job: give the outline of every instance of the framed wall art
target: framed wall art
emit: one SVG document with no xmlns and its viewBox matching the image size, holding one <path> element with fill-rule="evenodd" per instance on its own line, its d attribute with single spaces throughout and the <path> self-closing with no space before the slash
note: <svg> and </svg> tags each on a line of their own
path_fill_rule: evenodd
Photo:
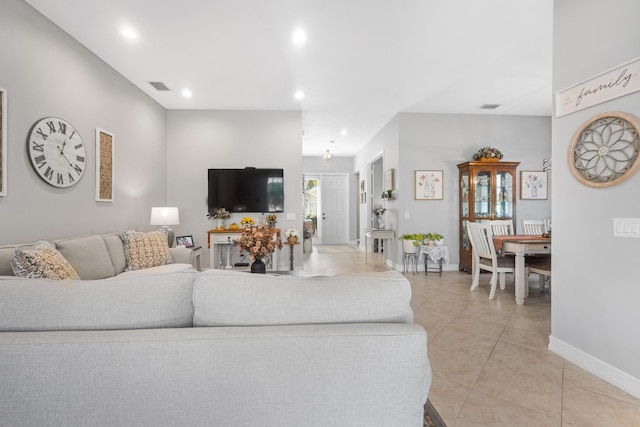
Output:
<svg viewBox="0 0 640 427">
<path fill-rule="evenodd" d="M 414 198 L 417 200 L 443 200 L 443 170 L 416 170 L 414 173 Z"/>
<path fill-rule="evenodd" d="M 394 189 L 394 169 L 390 169 L 386 171 L 385 170 L 384 179 L 384 186 L 383 190 L 385 191 Z"/>
<path fill-rule="evenodd" d="M 100 129 L 96 129 L 96 201 L 105 202 L 113 202 L 114 198 L 114 135 L 106 131 Z"/>
<path fill-rule="evenodd" d="M 0 88 L 0 196 L 5 196 L 7 193 L 7 94 L 6 89 Z"/>
<path fill-rule="evenodd" d="M 547 194 L 548 184 L 547 173 L 543 171 L 521 171 L 520 182 L 520 198 L 524 200 L 528 199 L 531 200 L 545 200 L 548 198 Z"/>
</svg>

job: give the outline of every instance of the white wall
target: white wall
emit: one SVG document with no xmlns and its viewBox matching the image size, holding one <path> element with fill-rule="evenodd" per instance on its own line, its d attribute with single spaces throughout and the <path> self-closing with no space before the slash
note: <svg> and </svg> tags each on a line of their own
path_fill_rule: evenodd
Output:
<svg viewBox="0 0 640 427">
<path fill-rule="evenodd" d="M 354 169 L 360 173 L 360 179 L 365 179 L 365 186 L 367 194 L 367 203 L 360 206 L 360 214 L 359 219 L 361 240 L 360 241 L 361 246 L 364 247 L 364 230 L 370 227 L 373 204 L 371 200 L 375 200 L 381 195 L 372 195 L 373 184 L 370 179 L 370 164 L 382 155 L 383 163 L 383 170 L 393 169 L 398 175 L 399 143 L 398 116 L 396 115 L 382 128 L 375 137 L 356 154 L 354 161 Z M 385 216 L 386 229 L 395 229 L 398 236 L 398 200 L 393 201 L 387 201 L 385 205 L 387 209 Z M 398 189 L 398 181 L 396 176 L 396 189 Z"/>
<path fill-rule="evenodd" d="M 0 198 L 0 244 L 30 242 L 40 238 L 51 239 L 100 232 L 110 232 L 133 228 L 149 228 L 150 206 L 165 204 L 166 193 L 165 110 L 68 35 L 21 0 L 3 0 L 0 16 L 0 86 L 8 90 L 8 166 L 7 195 Z M 83 138 L 87 153 L 87 169 L 82 179 L 69 189 L 57 189 L 43 182 L 32 169 L 26 150 L 26 139 L 30 128 L 37 120 L 49 116 L 59 117 L 71 122 Z M 95 202 L 95 127 L 112 132 L 115 136 L 115 201 L 111 203 Z"/>
<path fill-rule="evenodd" d="M 612 217 L 640 217 L 640 173 L 617 186 L 600 189 L 590 188 L 577 181 L 568 168 L 568 151 L 573 133 L 591 117 L 606 111 L 621 111 L 640 117 L 640 93 L 635 93 L 553 120 L 553 156 L 554 160 L 553 201 L 553 282 L 552 305 L 552 349 L 640 398 L 640 333 L 637 328 L 640 323 L 640 290 L 637 265 L 640 252 L 640 240 L 612 237 Z M 640 27 L 636 23 L 640 12 L 640 3 L 635 0 L 610 0 L 603 9 L 601 0 L 556 0 L 554 4 L 554 23 L 553 86 L 556 91 L 585 80 L 640 56 Z"/>
<path fill-rule="evenodd" d="M 273 111 L 216 111 L 170 110 L 167 114 L 167 203 L 180 208 L 181 225 L 173 227 L 177 235 L 184 234 L 193 235 L 195 244 L 203 247 L 203 266 L 209 266 L 209 254 L 206 231 L 215 227 L 214 223 L 207 218 L 207 169 L 212 168 L 242 168 L 249 166 L 260 168 L 284 168 L 285 212 L 278 214 L 277 226 L 283 231 L 292 226 L 302 231 L 303 220 L 301 112 Z M 297 245 L 294 256 L 296 269 L 302 266 L 302 245 Z M 279 263 L 281 267 L 287 269 L 289 264 L 289 252 L 282 251 Z M 228 222 L 239 222 L 244 215 L 235 213 Z M 287 220 L 287 214 L 295 214 L 296 220 Z M 249 214 L 257 221 L 260 213 Z"/>
</svg>

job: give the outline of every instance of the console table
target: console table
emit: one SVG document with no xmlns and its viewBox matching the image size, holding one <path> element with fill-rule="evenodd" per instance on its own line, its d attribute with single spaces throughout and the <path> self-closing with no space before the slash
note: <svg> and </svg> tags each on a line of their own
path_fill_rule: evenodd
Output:
<svg viewBox="0 0 640 427">
<path fill-rule="evenodd" d="M 365 263 L 368 264 L 368 239 L 371 238 L 372 240 L 379 239 L 384 239 L 391 240 L 392 245 L 393 249 L 391 253 L 391 257 L 393 264 L 394 271 L 396 267 L 396 255 L 395 230 L 377 229 L 369 229 L 365 231 Z M 385 246 L 385 248 L 388 248 L 388 242 Z M 386 252 L 385 255 L 386 258 Z"/>
<path fill-rule="evenodd" d="M 234 244 L 235 239 L 239 237 L 244 230 L 240 228 L 238 229 L 213 229 L 207 231 L 207 243 L 210 250 L 210 268 L 216 269 L 221 267 L 229 269 L 233 268 L 230 262 L 230 252 Z M 267 262 L 267 268 L 271 270 L 277 270 L 278 264 L 278 248 L 270 255 L 271 263 Z M 216 262 L 221 256 L 223 247 L 226 247 L 226 263 L 224 264 Z M 280 229 L 277 228 L 273 228 L 274 233 L 274 238 L 280 238 Z"/>
</svg>

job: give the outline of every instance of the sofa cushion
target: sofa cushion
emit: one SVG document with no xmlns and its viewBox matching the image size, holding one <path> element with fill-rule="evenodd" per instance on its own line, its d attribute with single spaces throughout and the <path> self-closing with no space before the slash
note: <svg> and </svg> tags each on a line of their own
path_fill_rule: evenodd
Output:
<svg viewBox="0 0 640 427">
<path fill-rule="evenodd" d="M 121 273 L 125 270 L 126 266 L 126 261 L 124 253 L 124 244 L 120 235 L 120 233 L 110 233 L 102 236 L 108 251 L 110 255 L 114 270 L 114 273 L 117 275 Z"/>
<path fill-rule="evenodd" d="M 32 244 L 18 245 L 14 244 L 10 245 L 0 246 L 0 276 L 13 276 L 12 262 L 14 254 L 16 247 L 21 246 L 24 248 L 27 248 L 33 246 Z"/>
<path fill-rule="evenodd" d="M 196 270 L 184 270 L 168 273 L 164 272 L 140 276 L 97 280 L 54 282 L 41 279 L 24 279 L 12 277 L 0 277 L 0 331 L 96 330 L 192 327 L 193 313 L 192 295 L 194 281 L 197 275 Z"/>
<path fill-rule="evenodd" d="M 121 233 L 121 237 L 124 243 L 124 253 L 127 264 L 125 271 L 136 270 L 168 264 L 173 262 L 168 245 L 167 235 L 165 231 L 161 230 L 149 232 L 141 232 L 130 230 Z"/>
<path fill-rule="evenodd" d="M 252 274 L 244 272 L 220 270 L 207 270 L 199 275 L 194 286 L 194 326 L 245 326 L 381 322 L 411 323 L 413 318 L 410 306 L 411 290 L 409 282 L 397 272 L 374 274 L 363 276 L 304 277 L 265 274 Z"/>
<path fill-rule="evenodd" d="M 90 235 L 59 240 L 54 242 L 58 250 L 68 261 L 76 271 L 81 279 L 86 280 L 90 280 L 101 279 L 114 276 L 116 274 L 114 270 L 110 255 L 102 236 L 98 235 Z"/>
<path fill-rule="evenodd" d="M 23 278 L 39 278 L 55 280 L 75 280 L 79 279 L 78 274 L 60 252 L 50 243 L 44 240 L 40 240 L 30 248 L 16 247 L 12 261 L 12 267 L 14 275 Z"/>
</svg>

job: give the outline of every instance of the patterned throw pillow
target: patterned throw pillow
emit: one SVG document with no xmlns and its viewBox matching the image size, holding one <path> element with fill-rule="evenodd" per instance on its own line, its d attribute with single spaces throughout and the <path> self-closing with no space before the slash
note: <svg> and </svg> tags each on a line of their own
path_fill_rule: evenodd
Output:
<svg viewBox="0 0 640 427">
<path fill-rule="evenodd" d="M 121 233 L 121 237 L 124 243 L 124 252 L 127 265 L 125 271 L 137 270 L 174 263 L 170 253 L 168 245 L 167 232 L 163 230 L 150 232 L 126 231 Z"/>
<path fill-rule="evenodd" d="M 56 280 L 80 280 L 76 271 L 55 247 L 54 245 L 44 240 L 39 240 L 36 244 L 29 248 L 16 247 L 11 263 L 14 276 L 26 278 L 42 278 Z"/>
</svg>

